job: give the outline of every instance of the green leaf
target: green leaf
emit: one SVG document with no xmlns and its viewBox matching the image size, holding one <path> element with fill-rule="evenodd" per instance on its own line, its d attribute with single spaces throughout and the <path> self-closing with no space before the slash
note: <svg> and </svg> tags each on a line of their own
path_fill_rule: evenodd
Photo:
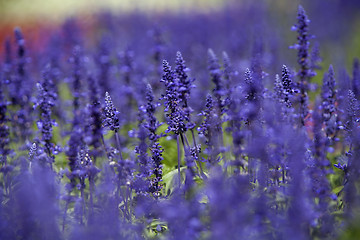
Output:
<svg viewBox="0 0 360 240">
<path fill-rule="evenodd" d="M 168 195 L 172 193 L 175 187 L 176 188 L 178 185 L 178 169 L 175 169 L 163 175 L 163 182 L 165 186 L 165 194 Z M 187 167 L 181 167 L 180 170 L 181 177 L 181 181 L 182 183 L 185 178 L 185 171 Z"/>
<path fill-rule="evenodd" d="M 339 187 L 335 187 L 332 191 L 333 191 L 333 193 L 337 194 L 341 191 L 343 191 L 341 190 L 345 187 L 343 186 L 337 186 Z"/>
</svg>

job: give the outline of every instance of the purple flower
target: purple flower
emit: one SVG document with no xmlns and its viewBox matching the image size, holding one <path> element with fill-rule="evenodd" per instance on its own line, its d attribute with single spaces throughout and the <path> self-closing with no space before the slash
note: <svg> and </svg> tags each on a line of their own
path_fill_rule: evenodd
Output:
<svg viewBox="0 0 360 240">
<path fill-rule="evenodd" d="M 330 165 L 330 161 L 326 157 L 328 142 L 326 136 L 322 130 L 323 120 L 321 114 L 317 110 L 320 103 L 317 101 L 315 108 L 312 114 L 313 122 L 314 123 L 313 130 L 314 137 L 313 140 L 313 146 L 314 164 L 309 165 L 307 171 L 311 180 L 311 184 L 313 197 L 318 199 L 319 201 L 316 208 L 320 215 L 319 219 L 322 223 L 320 227 L 321 234 L 328 234 L 331 232 L 333 221 L 333 217 L 328 212 L 330 201 L 332 200 L 332 196 L 331 187 L 329 182 L 327 176 L 331 171 L 327 170 Z"/>
<path fill-rule="evenodd" d="M 120 71 L 124 76 L 124 83 L 128 85 L 130 85 L 132 81 L 131 75 L 134 70 L 135 65 L 134 56 L 134 52 L 128 49 L 123 52 L 119 53 L 119 61 L 121 62 Z"/>
<path fill-rule="evenodd" d="M 224 108 L 223 110 L 224 105 L 222 97 L 226 94 L 225 89 L 223 85 L 222 78 L 222 71 L 217 57 L 211 48 L 208 51 L 208 67 L 210 74 L 211 81 L 215 84 L 213 91 L 214 97 L 216 100 L 216 105 L 217 110 L 219 113 L 223 113 Z"/>
<path fill-rule="evenodd" d="M 284 103 L 285 101 L 287 107 L 292 107 L 291 98 L 294 92 L 293 85 L 290 75 L 289 71 L 286 65 L 283 65 L 282 68 L 282 75 L 281 80 L 283 88 L 284 99 Z"/>
<path fill-rule="evenodd" d="M 6 115 L 7 113 L 7 107 L 8 103 L 7 103 L 5 98 L 4 97 L 2 89 L 3 89 L 3 83 L 1 78 L 0 80 L 0 155 L 1 155 L 0 159 L 0 163 L 5 164 L 6 164 L 7 160 L 7 155 L 11 152 L 8 145 L 9 145 L 10 141 L 9 134 L 10 134 L 9 127 L 6 125 L 9 120 Z"/>
<path fill-rule="evenodd" d="M 187 74 L 187 73 L 190 69 L 186 67 L 185 62 L 180 52 L 178 50 L 176 60 L 175 74 L 179 80 L 179 85 L 180 97 L 182 104 L 182 112 L 183 110 L 185 116 L 185 120 L 189 123 L 187 123 L 187 128 L 192 130 L 195 126 L 195 124 L 190 121 L 190 115 L 192 111 L 191 107 L 188 104 L 188 100 L 190 96 L 190 92 L 191 88 L 196 87 L 192 84 L 194 81 L 194 79 L 190 79 Z"/>
<path fill-rule="evenodd" d="M 179 80 L 176 76 L 174 72 L 168 62 L 165 59 L 163 62 L 163 75 L 161 81 L 165 83 L 166 93 L 162 97 L 164 103 L 167 121 L 169 126 L 166 132 L 170 132 L 173 131 L 175 135 L 179 135 L 187 131 L 187 127 L 186 120 L 186 115 L 180 106 L 181 101 L 179 87 Z"/>
<path fill-rule="evenodd" d="M 156 142 L 161 136 L 156 133 L 158 127 L 162 125 L 161 124 L 157 119 L 155 115 L 156 111 L 156 104 L 154 101 L 154 97 L 151 85 L 149 84 L 148 83 L 146 90 L 146 104 L 143 108 L 143 111 L 145 111 L 145 117 L 146 121 L 144 126 L 148 129 L 149 133 L 149 140 L 153 142 Z"/>
<path fill-rule="evenodd" d="M 156 75 L 157 73 L 160 77 L 161 75 L 162 70 L 161 67 L 161 61 L 163 58 L 165 48 L 166 44 L 165 46 L 164 34 L 162 29 L 158 27 L 155 27 L 151 32 L 151 37 L 153 38 L 152 55 L 153 59 L 155 63 L 155 66 L 159 66 L 159 68 L 156 68 Z"/>
<path fill-rule="evenodd" d="M 227 53 L 225 52 L 223 52 L 223 72 L 224 86 L 226 93 L 226 97 L 224 100 L 224 106 L 228 107 L 230 103 L 230 96 L 232 92 L 233 82 L 233 77 L 235 74 L 235 73 L 232 67 L 230 59 Z"/>
<path fill-rule="evenodd" d="M 72 64 L 72 74 L 71 79 L 73 95 L 74 99 L 73 101 L 74 111 L 77 112 L 80 107 L 80 94 L 81 90 L 82 64 L 82 49 L 79 45 L 75 45 L 72 50 L 72 54 L 68 62 Z"/>
<path fill-rule="evenodd" d="M 91 76 L 89 76 L 88 79 L 88 84 L 90 92 L 89 91 L 90 109 L 90 129 L 91 131 L 90 136 L 90 140 L 89 145 L 91 145 L 96 149 L 100 147 L 101 146 L 102 132 L 102 121 L 101 104 L 99 94 L 99 88 L 96 80 Z"/>
<path fill-rule="evenodd" d="M 144 126 L 144 124 L 143 119 L 141 119 L 139 123 L 139 128 L 137 132 L 137 136 L 139 140 L 139 142 L 135 149 L 135 153 L 137 154 L 137 163 L 138 171 L 137 173 L 134 177 L 134 182 L 133 180 L 132 186 L 138 194 L 142 194 L 147 195 L 150 189 L 150 181 L 149 179 L 152 172 L 151 171 L 150 158 L 147 153 L 148 147 L 146 140 L 148 135 L 147 130 Z M 143 118 L 143 113 L 141 110 L 139 113 L 141 118 Z"/>
<path fill-rule="evenodd" d="M 11 83 L 9 87 L 9 95 L 11 99 L 12 104 L 21 107 L 17 112 L 13 114 L 12 119 L 13 124 L 14 128 L 14 134 L 17 139 L 28 140 L 33 132 L 31 127 L 32 123 L 32 109 L 29 104 L 33 87 L 33 83 L 28 75 L 26 70 L 26 66 L 28 59 L 26 55 L 25 46 L 25 41 L 22 34 L 20 28 L 16 28 L 14 32 L 17 45 L 17 58 L 14 65 L 14 73 L 11 78 Z"/>
<path fill-rule="evenodd" d="M 300 81 L 304 84 L 308 84 L 309 77 L 311 76 L 311 71 L 309 65 L 309 48 L 310 44 L 309 40 L 313 37 L 308 33 L 308 30 L 310 21 L 307 16 L 305 11 L 302 6 L 298 6 L 298 15 L 297 17 L 298 23 L 292 27 L 292 31 L 297 31 L 298 34 L 297 39 L 298 40 L 297 44 L 292 47 L 298 50 L 298 63 L 300 66 L 300 70 L 298 74 L 300 77 Z"/>
<path fill-rule="evenodd" d="M 357 121 L 359 107 L 358 100 L 357 100 L 353 91 L 349 90 L 348 93 L 346 115 L 347 113 L 347 120 L 345 126 L 346 128 L 344 129 L 350 133 L 353 129 Z"/>
<path fill-rule="evenodd" d="M 359 59 L 357 58 L 355 58 L 353 62 L 353 72 L 352 85 L 352 89 L 356 97 L 358 98 L 360 94 L 360 66 Z"/>
<path fill-rule="evenodd" d="M 151 180 L 151 185 L 150 190 L 153 194 L 155 198 L 160 196 L 160 192 L 162 188 L 162 183 L 161 185 L 163 173 L 163 167 L 162 162 L 163 158 L 162 155 L 164 150 L 160 144 L 161 143 L 155 142 L 151 147 L 150 149 L 152 154 L 151 158 L 152 164 L 153 162 L 153 167 L 152 171 L 155 177 Z"/>
<path fill-rule="evenodd" d="M 25 40 L 21 31 L 20 28 L 15 28 L 14 32 L 17 45 L 17 57 L 16 72 L 14 80 L 14 89 L 12 89 L 15 102 L 13 103 L 22 105 L 29 101 L 31 95 L 32 85 L 33 84 L 26 71 L 26 65 L 28 61 L 26 54 L 25 41 Z"/>
<path fill-rule="evenodd" d="M 305 119 L 308 113 L 308 99 L 307 92 L 309 89 L 310 79 L 315 75 L 310 67 L 309 50 L 310 42 L 309 42 L 312 37 L 308 32 L 308 29 L 310 21 L 307 16 L 302 6 L 299 6 L 298 11 L 298 15 L 297 17 L 298 23 L 292 27 L 292 30 L 297 31 L 298 34 L 297 39 L 297 43 L 292 48 L 297 49 L 298 53 L 297 58 L 298 56 L 298 62 L 300 69 L 297 74 L 299 77 L 299 87 L 300 93 L 299 98 L 300 104 L 299 108 L 300 114 L 300 120 L 303 126 L 304 125 Z"/>
<path fill-rule="evenodd" d="M 51 109 L 54 105 L 54 100 L 51 96 L 51 93 L 47 87 L 47 82 L 51 80 L 46 75 L 46 73 L 44 73 L 44 82 L 43 84 L 37 83 L 37 87 L 39 92 L 39 96 L 38 96 L 36 105 L 34 106 L 40 106 L 40 119 L 37 123 L 37 125 L 42 134 L 42 138 L 41 138 L 44 143 L 44 145 L 48 155 L 53 158 L 52 156 L 54 148 L 52 141 L 51 143 L 52 137 L 52 128 L 55 124 L 55 122 L 51 117 L 51 113 L 52 113 Z"/>
<path fill-rule="evenodd" d="M 283 84 L 278 74 L 276 74 L 275 78 L 274 87 L 274 91 L 275 97 L 274 95 L 275 99 L 276 99 L 281 103 L 285 102 L 284 101 L 283 97 L 284 93 L 284 89 Z"/>
<path fill-rule="evenodd" d="M 313 46 L 310 56 L 310 68 L 314 70 L 317 69 L 321 69 L 320 63 L 322 62 L 322 58 L 320 56 L 320 49 L 319 42 L 315 42 L 315 44 Z"/>
<path fill-rule="evenodd" d="M 337 110 L 335 102 L 336 104 L 336 95 L 337 91 L 335 88 L 336 80 L 335 82 L 334 70 L 332 66 L 333 65 L 330 65 L 328 73 L 324 76 L 322 90 L 321 94 L 322 98 L 322 117 L 325 124 L 325 131 L 327 136 L 329 137 L 336 133 L 338 127 Z"/>
<path fill-rule="evenodd" d="M 29 158 L 32 159 L 37 155 L 37 147 L 36 143 L 33 143 L 30 148 L 29 151 Z"/>
<path fill-rule="evenodd" d="M 109 39 L 105 37 L 102 37 L 99 44 L 98 49 L 96 60 L 99 67 L 99 81 L 101 88 L 100 87 L 100 92 L 102 95 L 111 88 L 110 74 L 111 60 L 110 52 L 111 50 L 109 44 Z"/>
<path fill-rule="evenodd" d="M 17 68 L 19 75 L 23 76 L 25 73 L 24 65 L 25 63 L 25 58 L 24 60 L 25 54 L 25 39 L 24 41 L 23 35 L 20 28 L 16 28 L 14 31 L 15 36 L 18 47 L 17 56 L 18 54 L 18 70 Z"/>
<path fill-rule="evenodd" d="M 74 118 L 72 124 L 72 128 L 69 141 L 68 142 L 68 148 L 66 152 L 67 157 L 68 155 L 69 166 L 71 171 L 74 171 L 76 168 L 76 163 L 78 154 L 80 150 L 84 145 L 84 137 L 83 122 L 82 120 L 83 116 L 80 112 L 79 114 L 74 114 Z M 75 182 L 71 178 L 72 182 L 72 187 L 75 187 Z"/>
<path fill-rule="evenodd" d="M 162 162 L 163 158 L 162 156 L 163 150 L 162 146 L 158 142 L 161 136 L 162 135 L 158 135 L 156 131 L 161 124 L 157 120 L 155 115 L 156 107 L 154 101 L 154 97 L 151 86 L 149 83 L 146 90 L 146 98 L 147 102 L 145 107 L 143 108 L 145 111 L 145 121 L 143 125 L 148 131 L 148 137 L 151 142 L 150 150 L 151 152 L 152 171 L 155 177 L 151 179 L 151 185 L 150 190 L 155 197 L 159 197 L 162 187 L 161 183 L 162 179 Z"/>
<path fill-rule="evenodd" d="M 106 127 L 111 128 L 109 129 L 116 132 L 119 130 L 120 126 L 119 113 L 114 105 L 109 93 L 107 92 L 106 91 L 105 98 L 104 118 L 103 123 L 105 128 Z"/>
<path fill-rule="evenodd" d="M 246 105 L 244 110 L 247 120 L 245 120 L 249 123 L 255 120 L 258 115 L 258 113 L 260 109 L 260 103 L 262 95 L 261 95 L 259 86 L 253 77 L 253 72 L 249 69 L 247 68 L 245 72 L 245 78 L 244 80 L 245 84 L 244 89 L 245 93 Z"/>
<path fill-rule="evenodd" d="M 204 118 L 201 124 L 198 129 L 199 134 L 205 137 L 205 143 L 207 147 L 204 152 L 208 155 L 209 163 L 213 164 L 217 163 L 219 159 L 217 157 L 220 152 L 219 146 L 221 134 L 220 135 L 221 128 L 219 128 L 219 117 L 216 113 L 216 109 L 215 109 L 212 96 L 208 94 L 206 101 L 205 109 L 203 110 L 201 114 Z"/>
<path fill-rule="evenodd" d="M 12 82 L 13 66 L 11 51 L 11 44 L 9 39 L 8 37 L 5 41 L 5 59 L 3 69 L 4 74 L 3 79 L 1 79 L 2 82 L 6 84 L 10 84 Z"/>
</svg>

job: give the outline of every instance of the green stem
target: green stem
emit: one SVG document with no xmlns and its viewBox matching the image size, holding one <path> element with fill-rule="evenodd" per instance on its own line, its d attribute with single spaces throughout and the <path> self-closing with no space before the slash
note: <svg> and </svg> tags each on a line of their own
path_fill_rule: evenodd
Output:
<svg viewBox="0 0 360 240">
<path fill-rule="evenodd" d="M 199 158 L 200 156 L 198 149 L 196 140 L 195 135 L 193 129 L 191 129 L 192 136 L 195 149 L 197 157 Z M 196 160 L 197 164 L 198 165 L 200 170 L 200 174 L 202 178 L 206 178 L 206 175 L 204 173 L 201 162 L 198 160 Z"/>
<path fill-rule="evenodd" d="M 122 160 L 123 162 L 123 157 L 121 152 L 121 148 L 119 135 L 117 130 L 115 130 L 115 134 L 116 142 L 119 152 L 121 162 Z"/>
<path fill-rule="evenodd" d="M 179 189 L 181 186 L 181 176 L 180 172 L 181 156 L 181 152 L 179 140 L 179 135 L 176 135 L 177 143 L 178 159 L 178 173 Z"/>
</svg>

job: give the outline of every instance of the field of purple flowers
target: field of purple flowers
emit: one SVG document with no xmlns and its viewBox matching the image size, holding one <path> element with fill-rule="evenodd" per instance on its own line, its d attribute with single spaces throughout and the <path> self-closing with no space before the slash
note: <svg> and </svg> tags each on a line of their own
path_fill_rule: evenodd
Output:
<svg viewBox="0 0 360 240">
<path fill-rule="evenodd" d="M 0 76 L 0 239 L 177 239 L 181 240 L 204 239 L 360 239 L 360 131 L 359 127 L 360 63 L 355 57 L 349 74 L 346 70 L 347 64 L 340 65 L 341 59 L 334 59 L 336 67 L 322 59 L 322 39 L 326 38 L 326 32 L 316 38 L 316 23 L 301 5 L 293 15 L 293 23 L 283 30 L 265 6 L 249 5 L 210 14 L 160 15 L 154 18 L 136 13 L 120 16 L 105 13 L 97 15 L 94 29 L 88 32 L 77 18 L 68 19 L 60 28 L 44 35 L 44 45 L 35 49 L 28 48 L 26 35 L 19 28 L 5 41 Z M 347 35 L 346 29 L 330 25 L 343 35 Z M 314 19 L 327 16 L 324 12 Z M 285 38 L 291 38 L 290 45 Z"/>
</svg>

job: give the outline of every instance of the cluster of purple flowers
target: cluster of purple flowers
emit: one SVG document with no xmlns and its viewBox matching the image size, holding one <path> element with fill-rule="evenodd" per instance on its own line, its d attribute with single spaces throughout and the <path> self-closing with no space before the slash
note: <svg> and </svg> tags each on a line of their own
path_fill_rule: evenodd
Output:
<svg viewBox="0 0 360 240">
<path fill-rule="evenodd" d="M 148 17 L 135 14 L 119 17 L 103 13 L 97 18 L 102 31 L 93 30 L 94 42 L 87 42 L 87 35 L 76 18 L 65 22 L 61 34 L 49 41 L 49 48 L 38 53 L 25 43 L 26 36 L 16 27 L 13 44 L 10 38 L 5 41 L 4 60 L 0 75 L 0 239 L 252 239 L 333 239 L 349 235 L 355 239 L 359 228 L 354 227 L 360 217 L 360 133 L 359 122 L 360 74 L 359 59 L 354 60 L 352 76 L 330 64 L 328 71 L 322 71 L 320 43 L 313 44 L 309 18 L 299 5 L 295 27 L 297 42 L 293 47 L 297 52 L 297 61 L 286 58 L 279 49 L 289 47 L 273 38 L 266 43 L 268 27 L 276 27 L 275 22 L 263 20 L 272 17 L 262 8 L 250 5 L 218 12 L 215 18 L 188 12 L 187 19 L 164 15 L 158 16 L 163 25 L 155 25 Z M 256 25 L 256 34 L 246 27 L 239 28 L 238 21 Z M 316 72 L 323 75 L 322 87 L 317 88 Z M 17 49 L 16 59 L 11 55 L 13 47 Z M 244 36 L 251 35 L 255 38 L 251 41 Z"/>
</svg>

